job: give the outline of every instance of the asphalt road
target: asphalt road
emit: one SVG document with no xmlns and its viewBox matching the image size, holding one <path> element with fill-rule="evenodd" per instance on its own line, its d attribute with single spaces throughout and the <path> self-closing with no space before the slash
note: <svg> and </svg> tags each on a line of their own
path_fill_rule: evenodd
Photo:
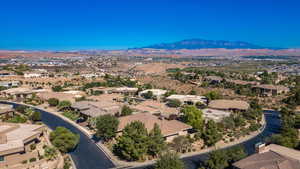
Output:
<svg viewBox="0 0 300 169">
<path fill-rule="evenodd" d="M 254 153 L 255 151 L 255 145 L 256 143 L 264 141 L 266 137 L 271 136 L 269 135 L 275 134 L 280 132 L 280 123 L 279 112 L 275 111 L 264 111 L 264 113 L 266 121 L 266 125 L 265 129 L 262 133 L 255 137 L 247 141 L 240 144 L 238 144 L 244 146 L 244 147 L 246 151 L 249 155 Z M 205 161 L 208 157 L 208 155 L 206 152 L 205 154 L 197 155 L 185 158 L 183 158 L 183 160 L 187 169 L 198 169 L 201 162 Z M 153 167 L 151 166 L 145 166 L 143 167 L 138 167 L 134 169 L 150 169 Z"/>
<path fill-rule="evenodd" d="M 65 127 L 71 130 L 71 131 L 80 135 L 80 141 L 78 145 L 74 151 L 70 153 L 75 164 L 78 169 L 106 169 L 115 167 L 114 165 L 106 156 L 96 145 L 92 139 L 88 137 L 82 132 L 71 124 L 52 114 L 48 112 L 39 109 L 35 109 L 41 112 L 42 120 L 46 125 L 52 129 L 54 129 L 59 126 Z M 280 131 L 280 122 L 279 113 L 275 111 L 265 111 L 266 126 L 263 132 L 257 136 L 243 143 L 241 143 L 245 148 L 248 154 L 254 154 L 254 145 L 259 142 L 264 141 L 265 138 Z M 196 155 L 191 157 L 183 158 L 184 163 L 185 161 L 186 168 L 191 169 L 198 169 L 200 162 L 203 162 L 208 157 L 206 152 L 206 154 Z M 135 169 L 147 169 L 153 166 L 145 166 L 143 167 L 138 167 Z M 6 102 L 0 102 L 1 103 L 8 103 Z M 17 104 L 12 104 L 15 106 Z"/>
<path fill-rule="evenodd" d="M 80 140 L 78 145 L 74 151 L 69 153 L 71 156 L 77 168 L 78 169 L 106 169 L 115 167 L 114 165 L 107 157 L 96 145 L 92 139 L 91 139 L 78 129 L 71 124 L 52 114 L 48 112 L 39 109 L 35 109 L 40 112 L 41 112 L 42 122 L 46 124 L 49 128 L 54 129 L 59 126 L 62 126 L 67 128 L 73 132 L 79 134 L 80 136 Z M 1 103 L 8 103 L 6 102 L 0 102 Z M 15 106 L 18 104 L 12 104 Z"/>
</svg>

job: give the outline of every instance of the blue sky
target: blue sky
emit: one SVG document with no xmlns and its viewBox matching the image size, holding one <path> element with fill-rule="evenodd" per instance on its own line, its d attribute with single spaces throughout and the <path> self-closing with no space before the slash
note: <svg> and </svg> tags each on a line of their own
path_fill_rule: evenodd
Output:
<svg viewBox="0 0 300 169">
<path fill-rule="evenodd" d="M 81 49 L 122 49 L 130 47 L 137 47 L 164 42 L 170 42 L 192 38 L 200 38 L 212 40 L 237 40 L 249 42 L 264 46 L 279 47 L 300 47 L 300 12 L 299 8 L 300 4 L 300 0 L 105 0 L 2 0 L 0 4 L 0 49 L 62 50 Z"/>
</svg>

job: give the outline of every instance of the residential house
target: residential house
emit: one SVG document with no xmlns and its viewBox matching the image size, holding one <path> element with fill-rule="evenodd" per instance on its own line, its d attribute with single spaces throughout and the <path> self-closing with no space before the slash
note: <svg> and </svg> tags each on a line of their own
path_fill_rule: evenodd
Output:
<svg viewBox="0 0 300 169">
<path fill-rule="evenodd" d="M 28 88 L 24 88 L 20 87 L 18 88 L 11 88 L 6 90 L 0 91 L 0 95 L 3 97 L 12 98 L 14 100 L 20 100 L 28 98 L 32 96 L 32 95 L 42 91 L 43 90 L 35 90 Z"/>
<path fill-rule="evenodd" d="M 43 100 L 46 101 L 50 99 L 51 98 L 55 98 L 59 100 L 60 101 L 66 100 L 71 102 L 75 102 L 76 100 L 77 99 L 78 99 L 84 96 L 84 93 L 80 91 L 81 92 L 74 92 L 70 91 L 64 92 L 57 92 L 47 91 L 43 91 L 45 92 L 41 92 L 37 93 L 37 96 Z"/>
<path fill-rule="evenodd" d="M 264 84 L 262 85 L 257 85 L 252 87 L 253 91 L 257 93 L 258 95 L 263 96 L 272 96 L 288 93 L 290 91 L 289 88 L 281 85 L 272 85 Z"/>
<path fill-rule="evenodd" d="M 73 103 L 71 107 L 81 113 L 81 115 L 85 118 L 83 119 L 87 119 L 91 117 L 96 117 L 109 114 L 114 115 L 121 112 L 122 104 L 116 102 L 106 101 L 96 101 L 98 102 L 92 101 L 80 101 L 78 102 Z"/>
<path fill-rule="evenodd" d="M 160 99 L 167 91 L 168 90 L 156 89 L 149 89 L 139 92 L 139 96 L 143 96 L 141 95 L 145 94 L 149 92 L 152 92 L 153 96 L 157 98 L 158 99 Z"/>
<path fill-rule="evenodd" d="M 300 169 L 300 151 L 293 149 L 285 147 L 279 145 L 271 144 L 267 146 L 264 144 L 259 144 L 255 147 L 257 148 L 257 153 L 247 157 L 239 161 L 234 163 L 233 165 L 235 169 Z"/>
<path fill-rule="evenodd" d="M 182 103 L 184 104 L 193 105 L 199 102 L 203 104 L 207 104 L 207 98 L 205 96 L 189 95 L 179 95 L 175 94 L 177 95 L 172 95 L 167 97 L 166 99 L 169 100 L 178 100 Z"/>
<path fill-rule="evenodd" d="M 182 135 L 184 136 L 188 134 L 188 130 L 192 129 L 192 126 L 186 124 L 176 120 L 165 120 L 164 118 L 158 117 L 149 113 L 136 113 L 138 114 L 134 114 L 126 116 L 120 117 L 119 120 L 118 134 L 121 135 L 123 130 L 126 126 L 127 125 L 135 121 L 139 121 L 143 123 L 148 132 L 152 130 L 155 124 L 159 125 L 160 128 L 163 136 L 167 142 L 171 142 L 174 138 L 179 136 Z"/>
<path fill-rule="evenodd" d="M 2 168 L 13 165 L 17 164 L 21 164 L 23 161 L 28 160 L 32 158 L 34 158 L 38 159 L 40 153 L 36 150 L 31 150 L 30 146 L 41 141 L 43 136 L 46 131 L 46 130 L 45 126 L 41 125 L 20 124 L 10 123 L 0 123 L 0 168 Z"/>
<path fill-rule="evenodd" d="M 218 76 L 206 76 L 204 79 L 204 81 L 206 81 L 210 83 L 211 84 L 218 84 L 222 82 L 223 80 L 224 79 Z"/>
<path fill-rule="evenodd" d="M 0 77 L 7 77 L 15 75 L 15 73 L 14 72 L 5 70 L 1 70 L 0 73 Z"/>
<path fill-rule="evenodd" d="M 146 100 L 144 101 L 143 101 L 138 104 L 130 106 L 132 109 L 138 112 L 145 112 L 155 114 L 163 114 L 165 115 L 170 114 L 168 115 L 174 114 L 178 114 L 178 110 L 176 108 L 172 108 L 165 105 L 166 104 L 158 101 L 152 100 Z"/>
<path fill-rule="evenodd" d="M 18 87 L 20 84 L 20 82 L 18 81 L 0 81 L 0 86 L 8 88 L 14 87 Z"/>
<path fill-rule="evenodd" d="M 135 95 L 137 93 L 138 89 L 139 88 L 124 87 L 121 87 L 112 89 L 111 90 L 112 93 L 117 93 L 131 95 Z"/>
</svg>

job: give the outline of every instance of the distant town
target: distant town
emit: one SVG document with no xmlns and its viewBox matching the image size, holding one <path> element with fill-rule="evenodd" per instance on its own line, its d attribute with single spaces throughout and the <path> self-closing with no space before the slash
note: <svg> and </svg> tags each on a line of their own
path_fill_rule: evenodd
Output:
<svg viewBox="0 0 300 169">
<path fill-rule="evenodd" d="M 300 163 L 300 51 L 287 49 L 204 49 L 200 50 L 188 49 L 160 49 L 142 48 L 123 50 L 67 51 L 62 52 L 44 51 L 0 51 L 0 168 L 62 168 L 66 169 L 97 168 L 144 168 L 167 169 L 162 166 L 171 165 L 175 169 L 191 168 L 210 169 L 271 169 L 275 168 L 286 169 L 299 169 Z"/>
</svg>

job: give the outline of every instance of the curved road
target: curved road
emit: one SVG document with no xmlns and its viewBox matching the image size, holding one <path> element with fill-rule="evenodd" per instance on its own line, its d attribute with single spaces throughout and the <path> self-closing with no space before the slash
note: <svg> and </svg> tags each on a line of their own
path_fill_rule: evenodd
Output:
<svg viewBox="0 0 300 169">
<path fill-rule="evenodd" d="M 52 129 L 54 129 L 59 126 L 63 126 L 80 135 L 80 141 L 76 149 L 72 152 L 70 154 L 77 168 L 78 169 L 106 169 L 115 167 L 114 165 L 100 149 L 96 145 L 92 139 L 91 139 L 73 125 L 50 113 L 39 109 L 35 108 L 37 111 L 41 112 L 42 120 L 46 125 Z M 264 111 L 266 121 L 266 125 L 265 129 L 262 133 L 255 137 L 241 144 L 244 146 L 246 151 L 250 154 L 254 153 L 254 145 L 257 143 L 263 141 L 267 137 L 275 133 L 279 133 L 280 129 L 280 120 L 278 112 L 274 111 Z M 187 168 L 190 169 L 197 169 L 201 161 L 207 160 L 207 153 L 203 154 L 190 157 L 183 158 Z M 0 103 L 11 104 L 15 106 L 20 104 L 13 103 L 4 101 L 0 101 Z M 147 166 L 143 167 L 138 167 L 135 169 L 142 169 L 151 168 L 151 166 Z"/>
<path fill-rule="evenodd" d="M 245 149 L 248 154 L 252 154 L 255 152 L 255 148 L 254 148 L 256 143 L 264 141 L 265 138 L 273 134 L 281 132 L 280 131 L 280 123 L 279 112 L 275 111 L 264 111 L 264 113 L 266 121 L 266 126 L 263 132 L 257 136 L 240 144 L 238 144 L 244 146 Z M 183 158 L 183 160 L 187 169 L 197 169 L 200 167 L 199 164 L 204 161 L 208 158 L 208 153 L 204 153 L 204 154 Z M 150 166 L 145 166 L 143 167 L 138 167 L 134 169 L 150 169 L 154 167 Z"/>
<path fill-rule="evenodd" d="M 114 165 L 107 157 L 96 145 L 92 139 L 91 139 L 87 136 L 81 131 L 71 124 L 52 114 L 48 112 L 35 108 L 37 112 L 38 111 L 42 113 L 41 114 L 42 122 L 46 124 L 49 128 L 54 129 L 59 126 L 62 126 L 67 128 L 73 132 L 79 134 L 80 136 L 80 140 L 78 145 L 74 151 L 69 153 L 71 156 L 77 168 L 78 169 L 106 169 L 115 167 Z M 22 104 L 10 103 L 11 102 L 0 101 L 0 103 L 9 104 L 10 104 L 14 106 L 20 105 Z"/>
</svg>

